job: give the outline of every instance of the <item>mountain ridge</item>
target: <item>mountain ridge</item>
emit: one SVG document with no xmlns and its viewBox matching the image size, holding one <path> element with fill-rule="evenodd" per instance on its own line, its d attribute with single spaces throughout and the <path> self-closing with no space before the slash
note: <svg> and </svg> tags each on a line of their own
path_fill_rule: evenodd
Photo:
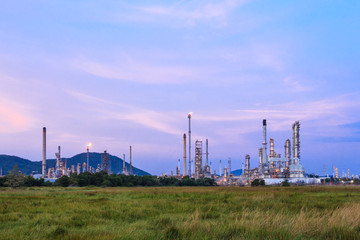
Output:
<svg viewBox="0 0 360 240">
<path fill-rule="evenodd" d="M 42 165 L 42 161 L 32 161 L 27 159 L 12 155 L 0 154 L 0 167 L 2 168 L 3 174 L 7 174 L 9 170 L 12 170 L 13 166 L 17 164 L 20 171 L 25 174 L 28 175 L 34 172 L 41 173 Z M 61 158 L 62 161 L 67 160 L 67 167 L 71 169 L 71 165 L 77 165 L 77 162 L 81 164 L 86 161 L 86 152 L 77 154 L 72 157 L 68 158 Z M 108 154 L 111 164 L 111 169 L 112 173 L 120 173 L 122 169 L 123 163 L 123 159 L 113 155 Z M 97 169 L 97 164 L 101 164 L 102 154 L 103 153 L 91 152 L 89 154 L 89 165 Z M 135 175 L 151 175 L 151 174 L 143 170 L 136 167 L 132 166 L 134 176 Z M 56 159 L 46 159 L 46 165 L 47 169 L 50 167 L 55 167 Z M 129 169 L 129 163 L 125 162 L 126 169 Z"/>
</svg>

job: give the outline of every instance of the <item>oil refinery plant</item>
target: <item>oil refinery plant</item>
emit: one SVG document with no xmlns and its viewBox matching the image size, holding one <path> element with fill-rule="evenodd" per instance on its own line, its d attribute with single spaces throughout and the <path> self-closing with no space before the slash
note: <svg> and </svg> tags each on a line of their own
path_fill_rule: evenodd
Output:
<svg viewBox="0 0 360 240">
<path fill-rule="evenodd" d="M 61 148 L 62 147 L 58 146 L 58 150 L 55 154 L 56 158 L 55 167 L 48 167 L 47 169 L 46 162 L 46 129 L 44 126 L 43 130 L 42 161 L 42 174 L 35 174 L 36 179 L 41 177 L 47 180 L 52 181 L 63 176 L 70 176 L 70 174 L 78 174 L 87 172 L 92 173 L 103 171 L 108 172 L 106 173 L 111 174 L 111 162 L 108 154 L 106 149 L 102 155 L 101 164 L 98 164 L 96 168 L 89 164 L 89 150 L 91 146 L 90 142 L 86 147 L 86 162 L 81 163 L 77 163 L 77 165 L 71 165 L 71 167 L 67 166 L 67 160 L 61 158 Z M 128 175 L 133 175 L 132 164 L 132 148 L 130 145 L 130 157 L 129 170 L 125 165 L 125 153 L 123 159 L 123 166 L 121 174 Z"/>
<path fill-rule="evenodd" d="M 218 185 L 249 185 L 254 179 L 264 179 L 266 184 L 278 184 L 282 182 L 286 179 L 291 183 L 306 184 L 315 184 L 320 183 L 320 179 L 305 177 L 305 170 L 300 162 L 300 122 L 296 121 L 292 126 L 292 142 L 288 138 L 284 144 L 284 155 L 280 154 L 275 151 L 275 146 L 274 139 L 270 137 L 270 150 L 268 153 L 267 126 L 266 118 L 263 121 L 263 139 L 262 146 L 259 150 L 259 163 L 257 167 L 251 169 L 250 162 L 250 155 L 245 155 L 245 164 L 241 176 L 234 176 L 231 171 L 231 159 L 229 158 L 227 165 L 222 170 L 221 161 L 220 159 L 220 170 L 217 175 L 216 170 L 212 171 L 211 164 L 208 159 L 208 139 L 206 139 L 206 151 L 204 155 L 203 153 L 202 141 L 198 140 L 195 141 L 195 163 L 191 159 L 191 154 L 188 157 L 188 165 L 187 167 L 186 144 L 186 134 L 183 135 L 183 174 L 180 173 L 180 159 L 176 170 L 176 174 L 171 173 L 171 176 L 181 178 L 185 176 L 189 176 L 196 179 L 204 177 L 209 178 L 214 178 Z M 188 114 L 189 124 L 189 153 L 191 153 L 191 112 Z M 204 166 L 202 158 L 203 154 L 206 159 Z M 188 166 L 188 174 L 186 169 Z"/>
<path fill-rule="evenodd" d="M 292 142 L 288 138 L 284 144 L 284 154 L 277 153 L 275 150 L 275 143 L 273 138 L 270 138 L 268 149 L 267 126 L 267 122 L 265 118 L 263 121 L 263 139 L 261 148 L 259 148 L 259 162 L 257 167 L 251 169 L 250 159 L 250 155 L 245 155 L 245 163 L 241 175 L 236 176 L 231 171 L 231 158 L 228 159 L 227 164 L 222 168 L 222 163 L 220 159 L 220 170 L 218 173 L 212 169 L 211 162 L 209 162 L 208 139 L 205 142 L 205 152 L 203 152 L 203 141 L 199 140 L 195 140 L 194 152 L 195 154 L 193 162 L 191 151 L 191 121 L 192 113 L 188 113 L 189 126 L 188 137 L 188 147 L 187 144 L 187 137 L 185 133 L 183 136 L 183 170 L 181 175 L 180 164 L 180 158 L 177 165 L 175 175 L 171 171 L 171 176 L 179 179 L 187 176 L 194 179 L 205 178 L 210 178 L 214 179 L 218 185 L 248 185 L 256 179 L 263 179 L 266 184 L 281 184 L 286 178 L 290 183 L 307 184 L 315 184 L 320 183 L 320 179 L 305 177 L 305 170 L 300 162 L 300 122 L 296 121 L 292 126 Z M 111 175 L 111 167 L 108 153 L 104 150 L 101 163 L 95 168 L 89 165 L 89 148 L 91 144 L 87 145 L 87 161 L 81 164 L 73 165 L 69 168 L 67 165 L 66 159 L 62 160 L 61 157 L 60 145 L 56 154 L 56 163 L 54 168 L 46 168 L 46 128 L 43 128 L 43 149 L 42 172 L 42 177 L 46 179 L 56 179 L 64 175 L 68 176 L 72 173 L 78 174 L 82 172 L 88 172 L 92 173 L 101 171 L 105 171 Z M 121 174 L 132 175 L 132 149 L 130 145 L 130 161 L 129 170 L 125 165 L 125 153 L 123 157 L 123 164 Z M 205 161 L 203 164 L 203 156 L 205 156 Z"/>
</svg>

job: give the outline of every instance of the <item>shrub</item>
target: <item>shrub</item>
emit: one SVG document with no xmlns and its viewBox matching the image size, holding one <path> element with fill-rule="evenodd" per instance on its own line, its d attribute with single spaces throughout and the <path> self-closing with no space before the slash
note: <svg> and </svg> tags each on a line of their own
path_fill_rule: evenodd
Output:
<svg viewBox="0 0 360 240">
<path fill-rule="evenodd" d="M 12 188 L 16 188 L 24 186 L 25 177 L 19 170 L 17 165 L 15 165 L 12 170 L 8 171 L 11 173 L 6 176 L 6 178 L 5 185 L 10 187 Z"/>
<path fill-rule="evenodd" d="M 258 179 L 256 179 L 251 182 L 251 186 L 265 186 L 265 180 L 261 179 L 262 180 Z"/>
<path fill-rule="evenodd" d="M 286 187 L 290 186 L 290 184 L 288 180 L 289 179 L 285 179 L 282 183 L 283 188 L 284 187 Z"/>
<path fill-rule="evenodd" d="M 55 181 L 54 185 L 57 186 L 68 187 L 70 184 L 70 178 L 67 176 L 63 176 L 59 178 Z"/>
</svg>

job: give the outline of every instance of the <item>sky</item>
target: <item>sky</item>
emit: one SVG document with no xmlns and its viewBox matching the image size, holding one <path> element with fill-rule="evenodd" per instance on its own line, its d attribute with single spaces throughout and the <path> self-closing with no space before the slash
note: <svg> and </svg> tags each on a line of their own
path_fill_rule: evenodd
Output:
<svg viewBox="0 0 360 240">
<path fill-rule="evenodd" d="M 240 169 L 247 153 L 251 155 L 251 168 L 258 165 L 258 150 L 262 142 L 262 119 L 268 120 L 268 137 L 275 138 L 275 151 L 283 154 L 285 140 L 292 137 L 292 124 L 299 119 L 301 126 L 301 161 L 307 173 L 322 173 L 324 163 L 327 173 L 332 174 L 333 164 L 340 172 L 350 170 L 350 174 L 360 174 L 360 158 L 357 153 L 360 148 L 360 1 L 295 0 L 291 1 L 250 0 L 126 1 L 64 0 L 60 1 L 36 0 L 22 1 L 2 0 L 0 11 L 0 154 L 15 155 L 35 161 L 42 159 L 42 128 L 47 127 L 47 158 L 54 158 L 58 145 L 62 146 L 62 156 L 70 157 L 86 150 L 87 143 L 92 142 L 91 151 L 100 152 L 106 150 L 111 154 L 119 156 L 129 153 L 129 146 L 133 146 L 133 162 L 135 166 L 154 174 L 169 173 L 176 168 L 178 159 L 182 159 L 182 137 L 188 130 L 187 112 L 192 112 L 192 141 L 209 139 L 209 159 L 214 169 L 219 170 L 219 160 L 232 159 L 232 169 Z"/>
</svg>

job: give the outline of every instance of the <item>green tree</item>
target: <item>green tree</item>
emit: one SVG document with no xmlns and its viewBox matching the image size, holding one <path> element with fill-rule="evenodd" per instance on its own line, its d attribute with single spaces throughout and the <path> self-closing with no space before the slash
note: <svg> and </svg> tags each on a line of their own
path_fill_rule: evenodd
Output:
<svg viewBox="0 0 360 240">
<path fill-rule="evenodd" d="M 71 173 L 70 176 L 70 185 L 73 186 L 78 186 L 77 174 L 73 173 Z"/>
<path fill-rule="evenodd" d="M 251 186 L 265 186 L 265 180 L 261 179 L 262 180 L 258 179 L 256 179 L 251 182 Z"/>
<path fill-rule="evenodd" d="M 265 180 L 263 179 L 261 180 L 260 181 L 260 186 L 265 186 L 266 184 L 265 185 Z"/>
<path fill-rule="evenodd" d="M 85 173 L 81 173 L 78 175 L 76 175 L 77 179 L 77 182 L 80 187 L 85 186 L 87 186 L 91 184 L 91 173 L 87 172 L 83 172 Z"/>
<path fill-rule="evenodd" d="M 23 186 L 24 186 L 25 177 L 24 176 L 19 170 L 17 165 L 16 164 L 13 168 L 13 170 L 10 170 L 8 175 L 6 177 L 5 185 L 10 187 L 13 188 L 17 188 Z"/>
<path fill-rule="evenodd" d="M 185 176 L 184 179 L 183 177 L 179 183 L 179 186 L 196 186 L 196 182 L 194 178 L 190 178 L 189 176 Z"/>
<path fill-rule="evenodd" d="M 102 185 L 108 174 L 104 171 L 100 171 L 102 172 L 96 172 L 98 173 L 91 174 L 91 179 L 90 184 L 93 185 L 98 186 L 102 186 Z"/>
<path fill-rule="evenodd" d="M 27 176 L 25 177 L 24 178 L 24 186 L 29 187 L 35 186 L 35 179 L 31 176 Z"/>
<path fill-rule="evenodd" d="M 70 179 L 69 177 L 65 175 L 66 176 L 63 176 L 57 179 L 56 180 L 54 184 L 56 186 L 68 187 L 70 184 Z"/>
<path fill-rule="evenodd" d="M 53 183 L 49 181 L 47 181 L 43 183 L 43 186 L 48 186 L 46 187 L 53 186 Z"/>
<path fill-rule="evenodd" d="M 144 175 L 146 176 L 139 176 L 139 181 L 141 186 L 157 186 L 159 185 L 159 181 L 156 176 L 148 176 Z"/>
<path fill-rule="evenodd" d="M 254 179 L 251 183 L 251 185 L 252 187 L 257 186 L 261 185 L 260 184 L 259 182 L 261 181 L 258 179 Z"/>
<path fill-rule="evenodd" d="M 24 181 L 24 186 L 30 187 L 35 186 L 44 186 L 44 179 L 42 178 L 36 179 L 32 177 L 34 176 L 25 176 Z"/>
<path fill-rule="evenodd" d="M 286 187 L 290 186 L 290 184 L 288 180 L 289 179 L 285 179 L 282 183 L 283 188 L 284 187 Z"/>
<path fill-rule="evenodd" d="M 159 180 L 161 186 L 176 186 L 179 180 L 174 177 L 160 177 Z"/>
<path fill-rule="evenodd" d="M 5 186 L 6 178 L 7 177 L 0 177 L 0 187 L 5 187 L 6 185 Z"/>
</svg>

